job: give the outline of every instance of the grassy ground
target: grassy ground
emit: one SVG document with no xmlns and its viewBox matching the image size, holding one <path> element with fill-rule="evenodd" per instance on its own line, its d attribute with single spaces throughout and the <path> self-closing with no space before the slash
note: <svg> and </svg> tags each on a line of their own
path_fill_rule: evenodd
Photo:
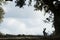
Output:
<svg viewBox="0 0 60 40">
<path fill-rule="evenodd" d="M 43 37 L 45 36 L 33 35 L 12 35 L 6 34 L 8 35 L 0 35 L 0 40 L 60 40 L 60 37 L 58 36 L 47 36 Z"/>
</svg>

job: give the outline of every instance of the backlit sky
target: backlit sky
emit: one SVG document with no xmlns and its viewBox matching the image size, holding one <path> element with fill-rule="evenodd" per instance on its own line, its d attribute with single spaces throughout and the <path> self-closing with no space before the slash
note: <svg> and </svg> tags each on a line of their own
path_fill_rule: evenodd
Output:
<svg viewBox="0 0 60 40">
<path fill-rule="evenodd" d="M 44 10 L 41 12 L 41 11 L 34 11 L 34 7 L 33 6 L 30 6 L 29 7 L 26 5 L 26 6 L 24 6 L 23 8 L 15 7 L 15 2 L 14 1 L 16 1 L 14 0 L 13 2 L 8 2 L 8 4 L 7 5 L 3 5 L 3 8 L 5 10 L 5 15 L 4 15 L 5 17 L 4 17 L 4 21 L 1 23 L 1 25 L 0 25 L 0 30 L 1 32 L 6 34 L 7 33 L 7 34 L 26 34 L 26 35 L 29 35 L 30 34 L 30 35 L 43 35 L 43 28 L 46 28 L 46 31 L 48 34 L 51 34 L 53 30 L 54 31 L 54 28 L 52 27 L 52 23 L 50 22 L 49 23 L 44 23 L 44 21 L 43 20 L 45 20 L 46 17 L 49 17 L 49 14 L 47 14 L 44 16 Z M 34 4 L 34 2 L 32 4 Z M 27 4 L 29 4 L 27 3 Z M 26 2 L 27 2 L 27 1 Z"/>
</svg>

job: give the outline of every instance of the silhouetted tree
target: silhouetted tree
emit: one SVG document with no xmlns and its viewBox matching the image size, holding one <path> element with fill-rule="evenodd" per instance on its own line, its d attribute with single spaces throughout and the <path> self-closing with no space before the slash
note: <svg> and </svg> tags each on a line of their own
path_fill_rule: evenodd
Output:
<svg viewBox="0 0 60 40">
<path fill-rule="evenodd" d="M 24 6 L 25 5 L 25 1 L 27 0 L 17 0 L 14 2 L 18 3 L 15 5 L 20 7 L 20 8 Z"/>
<path fill-rule="evenodd" d="M 54 15 L 54 19 L 53 23 L 54 21 L 55 33 L 56 35 L 60 35 L 60 1 L 58 0 L 33 0 L 36 2 L 34 6 L 35 8 L 35 10 L 42 10 L 44 7 L 45 12 L 47 12 L 51 11 Z M 16 6 L 19 6 L 20 8 L 22 7 L 26 4 L 25 1 L 27 0 L 16 0 Z M 48 22 L 49 21 L 51 20 L 47 18 Z M 32 1 L 30 0 L 29 4 L 32 4 L 30 2 Z"/>
<path fill-rule="evenodd" d="M 32 6 L 31 5 L 32 0 L 29 0 L 29 2 L 28 6 Z"/>
<path fill-rule="evenodd" d="M 4 0 L 7 1 L 14 1 L 12 0 Z"/>
<path fill-rule="evenodd" d="M 6 4 L 6 1 L 4 0 L 0 0 L 0 24 L 3 20 L 2 19 L 4 18 L 4 14 L 5 14 L 3 7 L 2 9 L 2 4 Z"/>
<path fill-rule="evenodd" d="M 0 23 L 4 20 L 2 20 L 4 16 L 4 11 L 2 7 L 0 7 Z"/>
</svg>

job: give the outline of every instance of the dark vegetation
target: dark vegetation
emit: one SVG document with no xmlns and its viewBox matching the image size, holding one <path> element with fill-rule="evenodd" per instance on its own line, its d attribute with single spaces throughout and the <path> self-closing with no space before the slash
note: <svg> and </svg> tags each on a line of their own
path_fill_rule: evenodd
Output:
<svg viewBox="0 0 60 40">
<path fill-rule="evenodd" d="M 0 35 L 0 39 L 3 40 L 59 40 L 60 38 L 60 37 L 56 37 L 48 36 L 44 37 L 46 36 L 34 35 L 23 35 L 25 34 L 21 35 L 20 34 L 18 35 L 7 34 L 5 35 Z"/>
<path fill-rule="evenodd" d="M 3 20 L 2 21 L 3 18 L 5 13 L 4 12 L 3 8 L 1 6 L 0 9 L 0 24 Z"/>
</svg>

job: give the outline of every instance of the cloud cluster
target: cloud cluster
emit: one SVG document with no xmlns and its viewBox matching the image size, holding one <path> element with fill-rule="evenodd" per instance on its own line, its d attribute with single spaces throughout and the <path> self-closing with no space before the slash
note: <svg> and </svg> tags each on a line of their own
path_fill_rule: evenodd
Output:
<svg viewBox="0 0 60 40">
<path fill-rule="evenodd" d="M 11 18 L 6 18 L 5 20 L 4 18 L 4 22 L 1 26 L 3 27 L 0 29 L 1 32 L 9 34 L 24 34 L 29 35 L 27 34 L 34 35 L 43 35 L 43 28 L 47 27 L 45 28 L 47 28 L 46 32 L 50 34 L 51 32 L 52 34 L 53 28 L 49 25 L 51 24 L 45 24 L 42 20 L 36 19 L 23 19 Z"/>
</svg>

